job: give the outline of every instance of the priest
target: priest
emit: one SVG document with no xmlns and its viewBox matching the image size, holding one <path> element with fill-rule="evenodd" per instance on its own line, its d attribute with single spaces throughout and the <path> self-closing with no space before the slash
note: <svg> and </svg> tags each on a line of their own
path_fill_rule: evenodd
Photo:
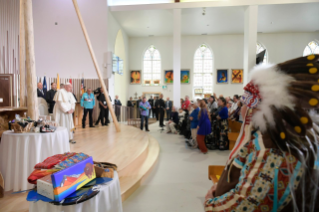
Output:
<svg viewBox="0 0 319 212">
<path fill-rule="evenodd" d="M 66 83 L 64 87 L 55 93 L 54 100 L 56 103 L 54 107 L 53 113 L 55 121 L 60 125 L 58 126 L 66 127 L 68 131 L 70 144 L 71 143 L 77 143 L 71 139 L 73 139 L 74 124 L 73 121 L 72 113 L 73 113 L 75 109 L 75 105 L 76 101 L 72 93 L 71 94 L 72 86 L 70 83 Z"/>
</svg>

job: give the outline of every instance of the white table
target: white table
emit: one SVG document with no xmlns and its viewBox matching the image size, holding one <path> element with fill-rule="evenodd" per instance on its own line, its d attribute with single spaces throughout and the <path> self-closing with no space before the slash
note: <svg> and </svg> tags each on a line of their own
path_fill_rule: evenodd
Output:
<svg viewBox="0 0 319 212">
<path fill-rule="evenodd" d="M 113 180 L 106 185 L 102 185 L 100 192 L 94 197 L 84 202 L 75 205 L 63 206 L 58 206 L 48 203 L 41 201 L 35 202 L 37 203 L 30 202 L 29 207 L 29 212 L 87 212 L 121 212 L 123 211 L 122 207 L 121 194 L 119 180 L 117 172 L 114 172 L 114 176 Z"/>
<path fill-rule="evenodd" d="M 28 183 L 27 179 L 33 171 L 36 164 L 43 161 L 48 157 L 70 151 L 69 138 L 67 129 L 63 127 L 58 127 L 54 133 L 14 133 L 10 131 L 5 131 L 2 135 L 0 147 L 0 170 L 4 178 L 5 186 L 5 191 L 9 191 L 11 190 L 16 191 L 29 189 L 34 186 Z"/>
</svg>

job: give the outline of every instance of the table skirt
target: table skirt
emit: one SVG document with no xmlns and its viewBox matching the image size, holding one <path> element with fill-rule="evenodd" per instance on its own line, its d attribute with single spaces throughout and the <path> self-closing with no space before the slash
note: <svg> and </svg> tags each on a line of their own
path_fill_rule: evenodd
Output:
<svg viewBox="0 0 319 212">
<path fill-rule="evenodd" d="M 70 151 L 69 138 L 67 129 L 63 127 L 58 127 L 54 133 L 14 133 L 10 131 L 3 132 L 0 147 L 0 170 L 4 178 L 5 187 L 5 191 L 9 191 L 11 190 L 16 191 L 29 189 L 33 187 L 33 185 L 29 184 L 27 180 L 28 176 L 32 173 L 36 164 L 53 155 L 64 153 Z"/>
</svg>

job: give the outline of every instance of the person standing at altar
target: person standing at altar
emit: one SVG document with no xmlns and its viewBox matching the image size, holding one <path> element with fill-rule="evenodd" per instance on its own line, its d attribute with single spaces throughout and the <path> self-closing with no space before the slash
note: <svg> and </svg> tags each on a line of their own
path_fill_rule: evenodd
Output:
<svg viewBox="0 0 319 212">
<path fill-rule="evenodd" d="M 151 96 L 149 100 L 148 101 L 151 107 L 150 111 L 149 109 L 149 115 L 151 119 L 151 113 L 153 118 L 154 118 L 154 114 L 152 109 L 154 105 L 154 100 L 152 96 Z"/>
<path fill-rule="evenodd" d="M 64 85 L 64 89 L 59 89 L 61 90 L 57 91 L 53 99 L 55 101 L 55 105 L 53 111 L 54 120 L 60 125 L 58 126 L 66 127 L 68 131 L 70 144 L 71 143 L 75 143 L 75 141 L 73 141 L 73 134 L 74 126 L 72 114 L 73 113 L 75 109 L 75 105 L 76 101 L 73 96 L 71 92 L 72 88 L 72 84 L 68 83 Z"/>
<path fill-rule="evenodd" d="M 94 127 L 93 122 L 93 109 L 95 105 L 95 97 L 93 93 L 91 88 L 88 88 L 86 93 L 83 94 L 81 100 L 81 107 L 84 108 L 84 112 L 82 122 L 82 128 L 85 128 L 86 117 L 89 112 L 89 125 L 90 127 Z"/>
<path fill-rule="evenodd" d="M 149 111 L 151 108 L 151 107 L 148 101 L 146 101 L 146 97 L 143 97 L 143 99 L 141 103 L 140 101 L 139 107 L 141 115 L 141 122 L 140 129 L 143 130 L 143 129 L 144 119 L 145 121 L 145 129 L 148 133 L 149 130 L 148 125 Z"/>
<path fill-rule="evenodd" d="M 120 100 L 117 98 L 119 98 L 117 94 L 115 97 L 114 103 L 115 107 L 115 113 L 118 121 L 120 121 L 121 108 L 122 104 Z"/>
<path fill-rule="evenodd" d="M 49 113 L 53 113 L 54 105 L 55 105 L 55 101 L 53 100 L 55 95 L 57 91 L 57 87 L 56 83 L 52 82 L 51 85 L 51 89 L 47 92 L 46 96 L 46 100 L 49 105 L 48 111 Z"/>
<path fill-rule="evenodd" d="M 109 121 L 108 117 L 109 111 L 106 100 L 104 93 L 104 91 L 102 87 L 101 89 L 101 93 L 99 98 L 100 114 L 100 115 L 102 126 L 107 126 L 108 124 L 108 119 Z"/>
<path fill-rule="evenodd" d="M 161 94 L 159 100 L 157 102 L 158 106 L 157 107 L 158 111 L 156 112 L 158 112 L 158 116 L 160 116 L 159 118 L 160 122 L 159 120 L 159 125 L 160 127 L 164 127 L 165 126 L 164 123 L 164 115 L 165 107 L 165 103 L 163 99 L 163 94 Z"/>
<path fill-rule="evenodd" d="M 46 99 L 45 94 L 43 90 L 43 85 L 40 81 L 37 85 L 37 96 L 42 98 Z"/>
</svg>

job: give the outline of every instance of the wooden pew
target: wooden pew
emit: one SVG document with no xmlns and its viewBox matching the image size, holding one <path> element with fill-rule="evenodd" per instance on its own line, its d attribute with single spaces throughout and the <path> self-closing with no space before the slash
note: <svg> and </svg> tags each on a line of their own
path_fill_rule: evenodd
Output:
<svg viewBox="0 0 319 212">
<path fill-rule="evenodd" d="M 228 136 L 229 142 L 229 149 L 231 150 L 233 149 L 237 139 L 239 135 L 242 124 L 242 123 L 236 121 L 228 120 L 229 128 Z"/>
<path fill-rule="evenodd" d="M 208 167 L 208 177 L 213 183 L 217 183 L 225 167 L 226 166 L 222 166 L 212 165 Z"/>
</svg>

